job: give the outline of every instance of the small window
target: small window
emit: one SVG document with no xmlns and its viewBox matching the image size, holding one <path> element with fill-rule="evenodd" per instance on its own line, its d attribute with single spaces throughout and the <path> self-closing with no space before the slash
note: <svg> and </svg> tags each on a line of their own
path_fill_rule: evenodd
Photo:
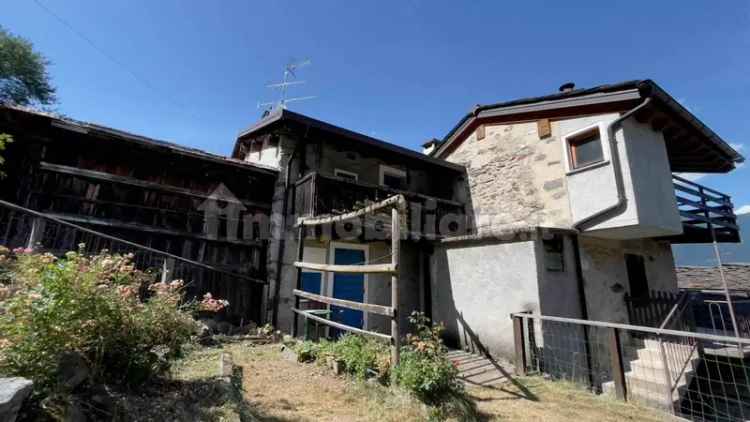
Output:
<svg viewBox="0 0 750 422">
<path fill-rule="evenodd" d="M 381 165 L 380 170 L 380 185 L 389 187 L 394 189 L 405 190 L 407 187 L 407 175 L 406 171 L 391 167 L 383 165 Z"/>
<path fill-rule="evenodd" d="M 603 161 L 604 159 L 601 135 L 598 126 L 591 129 L 567 138 L 571 169 L 576 169 L 584 167 Z"/>
<path fill-rule="evenodd" d="M 551 239 L 543 239 L 545 265 L 546 271 L 557 272 L 563 272 L 565 269 L 564 263 L 563 240 L 562 236 L 558 235 L 554 235 Z"/>
<path fill-rule="evenodd" d="M 356 173 L 351 172 L 339 169 L 335 169 L 334 171 L 334 175 L 339 178 L 344 180 L 351 181 L 358 181 L 358 174 Z"/>
</svg>

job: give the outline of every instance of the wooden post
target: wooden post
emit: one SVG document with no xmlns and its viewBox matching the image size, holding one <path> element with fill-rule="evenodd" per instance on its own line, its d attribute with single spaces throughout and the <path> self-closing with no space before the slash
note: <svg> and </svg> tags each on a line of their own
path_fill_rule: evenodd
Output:
<svg viewBox="0 0 750 422">
<path fill-rule="evenodd" d="M 519 376 L 526 376 L 526 356 L 524 340 L 523 319 L 522 317 L 515 316 L 511 316 L 513 322 L 513 326 L 515 350 L 515 373 Z"/>
<path fill-rule="evenodd" d="M 616 397 L 627 402 L 627 390 L 625 374 L 622 355 L 622 351 L 619 333 L 619 329 L 615 328 L 609 328 L 609 342 L 610 350 L 611 366 L 615 388 Z"/>
<path fill-rule="evenodd" d="M 391 306 L 393 310 L 393 315 L 391 319 L 392 353 L 392 365 L 397 366 L 400 360 L 400 349 L 399 314 L 398 310 L 399 306 L 399 291 L 398 287 L 399 273 L 400 244 L 401 238 L 399 207 L 393 207 L 391 214 L 391 238 L 392 265 L 395 270 L 391 277 Z"/>
<path fill-rule="evenodd" d="M 298 263 L 303 261 L 304 247 L 304 239 L 305 227 L 302 225 L 300 225 L 298 231 L 298 238 L 297 259 Z M 298 331 L 298 322 L 299 316 L 295 313 L 293 313 L 293 319 L 292 332 L 291 334 L 293 338 L 297 337 Z M 302 268 L 297 267 L 296 289 L 302 290 Z M 294 298 L 294 309 L 299 309 L 299 303 L 300 301 L 299 296 L 295 295 Z M 283 259 L 283 257 L 279 257 L 279 259 Z"/>
<path fill-rule="evenodd" d="M 171 275 L 174 271 L 175 261 L 173 258 L 165 257 L 163 262 L 161 274 L 161 281 L 165 283 L 170 282 Z"/>
<path fill-rule="evenodd" d="M 45 219 L 38 217 L 33 218 L 31 230 L 27 244 L 27 248 L 35 249 L 33 248 L 43 241 L 46 223 Z"/>
</svg>

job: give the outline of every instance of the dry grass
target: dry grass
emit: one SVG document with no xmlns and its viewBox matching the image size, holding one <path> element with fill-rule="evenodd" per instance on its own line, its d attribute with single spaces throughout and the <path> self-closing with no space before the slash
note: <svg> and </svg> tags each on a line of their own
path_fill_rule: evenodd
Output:
<svg viewBox="0 0 750 422">
<path fill-rule="evenodd" d="M 547 381 L 540 377 L 521 378 L 492 387 L 484 387 L 472 388 L 467 391 L 472 399 L 476 402 L 481 419 L 489 421 L 501 420 L 524 421 L 587 422 L 642 421 L 646 422 L 668 420 L 666 414 L 618 401 L 608 396 L 597 396 L 570 383 L 559 381 Z"/>
<path fill-rule="evenodd" d="M 379 385 L 360 382 L 343 377 L 334 377 L 329 370 L 313 364 L 301 364 L 282 359 L 279 345 L 257 346 L 252 347 L 246 344 L 237 344 L 227 347 L 232 351 L 236 364 L 243 367 L 245 396 L 246 401 L 255 417 L 262 421 L 411 421 L 426 420 L 428 409 L 405 394 L 395 393 Z"/>
<path fill-rule="evenodd" d="M 335 376 L 327 369 L 313 364 L 301 364 L 285 360 L 280 353 L 280 345 L 255 346 L 248 343 L 235 343 L 219 348 L 197 349 L 174 367 L 173 376 L 175 382 L 190 388 L 198 386 L 204 389 L 196 392 L 175 393 L 175 399 L 171 401 L 168 395 L 154 402 L 160 407 L 173 408 L 165 414 L 177 420 L 241 421 L 253 420 L 277 422 L 298 421 L 395 421 L 401 422 L 429 420 L 430 410 L 408 395 L 377 385 Z M 616 421 L 658 421 L 668 419 L 665 414 L 620 402 L 608 397 L 596 396 L 572 384 L 549 381 L 536 377 L 518 379 L 491 387 L 470 387 L 466 393 L 476 404 L 480 420 L 601 422 Z M 216 399 L 210 386 L 218 368 L 218 361 L 221 351 L 229 351 L 243 371 L 243 397 Z M 175 405 L 178 396 L 193 403 Z"/>
</svg>

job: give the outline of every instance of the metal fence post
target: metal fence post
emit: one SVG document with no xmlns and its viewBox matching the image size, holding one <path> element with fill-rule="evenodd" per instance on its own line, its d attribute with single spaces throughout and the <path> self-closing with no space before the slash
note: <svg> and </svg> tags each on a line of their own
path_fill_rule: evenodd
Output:
<svg viewBox="0 0 750 422">
<path fill-rule="evenodd" d="M 609 328 L 609 341 L 611 366 L 615 388 L 616 397 L 627 402 L 627 388 L 624 368 L 622 354 L 622 350 L 620 338 L 620 333 L 618 328 Z"/>
<path fill-rule="evenodd" d="M 512 316 L 513 321 L 513 325 L 515 349 L 515 374 L 521 376 L 526 376 L 526 356 L 524 340 L 523 323 L 524 319 L 522 317 Z"/>
</svg>

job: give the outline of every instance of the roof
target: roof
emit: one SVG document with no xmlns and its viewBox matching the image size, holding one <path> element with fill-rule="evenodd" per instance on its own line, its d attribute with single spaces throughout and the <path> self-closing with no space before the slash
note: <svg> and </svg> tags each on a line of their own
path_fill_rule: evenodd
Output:
<svg viewBox="0 0 750 422">
<path fill-rule="evenodd" d="M 188 156 L 202 160 L 212 161 L 220 164 L 236 166 L 248 169 L 274 174 L 279 171 L 274 168 L 246 162 L 232 158 L 211 153 L 198 149 L 167 141 L 160 140 L 93 123 L 81 121 L 47 112 L 17 106 L 3 105 L 0 108 L 48 119 L 52 126 L 69 131 L 97 136 L 108 136 L 149 147 L 156 147 L 169 152 Z"/>
<path fill-rule="evenodd" d="M 431 155 L 438 157 L 447 150 L 449 146 L 461 138 L 461 134 L 476 120 L 487 118 L 553 110 L 582 106 L 642 100 L 648 97 L 655 97 L 661 106 L 665 107 L 680 117 L 707 141 L 712 144 L 733 162 L 741 162 L 745 159 L 725 141 L 716 134 L 689 111 L 682 106 L 651 79 L 626 81 L 613 84 L 600 85 L 592 88 L 578 89 L 542 96 L 525 98 L 487 105 L 477 105 L 454 126 L 443 139 L 440 146 L 433 151 Z"/>
<path fill-rule="evenodd" d="M 682 288 L 708 290 L 723 290 L 723 284 L 718 267 L 692 266 L 676 267 L 678 286 Z M 730 290 L 746 290 L 750 291 L 750 264 L 724 264 L 723 267 L 728 286 Z"/>
<path fill-rule="evenodd" d="M 276 124 L 283 121 L 287 121 L 294 122 L 309 128 L 315 128 L 325 132 L 346 138 L 355 142 L 403 155 L 420 161 L 457 171 L 464 172 L 464 167 L 460 165 L 452 163 L 406 148 L 344 128 L 285 109 L 277 109 L 270 113 L 254 124 L 241 132 L 238 136 L 238 140 L 233 155 L 235 155 L 240 141 L 244 138 L 267 129 Z"/>
</svg>

